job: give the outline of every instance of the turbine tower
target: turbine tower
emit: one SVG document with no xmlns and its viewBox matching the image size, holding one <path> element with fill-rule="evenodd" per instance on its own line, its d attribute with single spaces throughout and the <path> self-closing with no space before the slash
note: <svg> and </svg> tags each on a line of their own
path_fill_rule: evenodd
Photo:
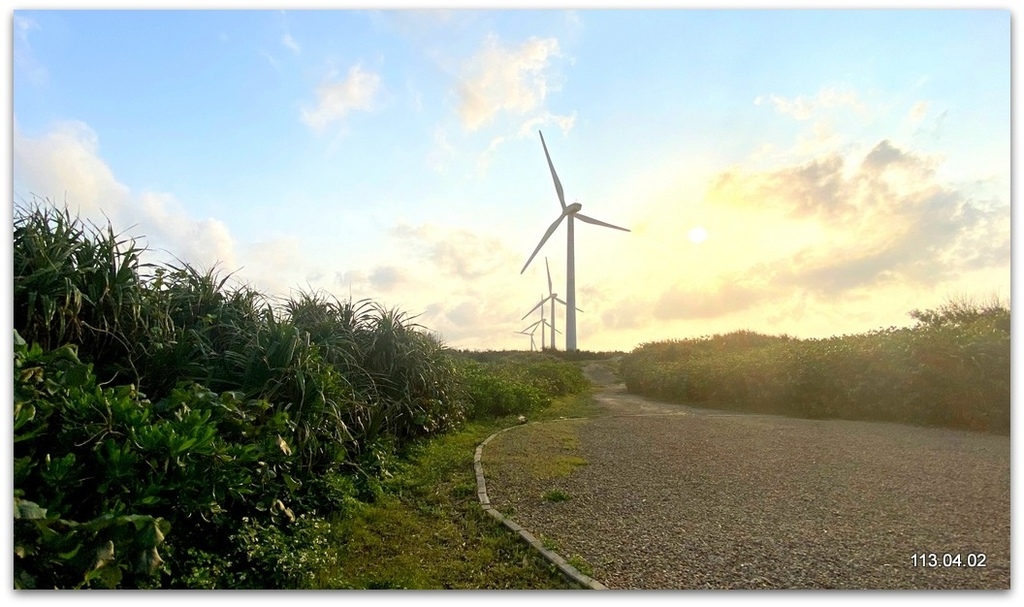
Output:
<svg viewBox="0 0 1024 607">
<path fill-rule="evenodd" d="M 557 297 L 557 293 L 553 293 L 553 286 L 547 256 L 545 259 L 549 291 L 548 297 L 543 297 L 521 320 L 526 318 L 528 315 L 549 300 L 551 303 L 551 312 L 550 325 L 552 329 L 551 350 L 557 350 L 554 337 L 556 312 L 555 309 L 555 302 L 561 303 L 563 306 L 567 306 L 566 302 Z M 577 311 L 582 312 L 580 308 L 576 308 Z M 541 308 L 542 315 L 543 320 L 543 308 Z"/>
<path fill-rule="evenodd" d="M 543 137 L 542 132 L 538 131 L 562 210 L 561 214 L 550 226 L 529 258 L 521 271 L 521 275 L 564 218 L 568 218 L 567 225 L 567 274 L 566 303 L 566 351 L 577 351 L 576 338 L 575 274 L 574 253 L 574 219 L 578 219 L 583 222 L 629 232 L 630 230 L 600 221 L 579 213 L 582 207 L 581 203 L 575 202 L 570 205 L 566 205 L 562 186 L 554 168 Z"/>
<path fill-rule="evenodd" d="M 542 338 L 541 351 L 545 348 L 546 341 L 544 327 L 551 325 L 546 320 L 544 316 L 544 309 L 541 307 L 541 317 L 540 321 L 534 323 L 527 328 L 533 327 L 536 325 L 540 324 L 542 331 Z M 546 300 L 542 294 L 542 299 L 528 312 L 520 319 L 525 320 L 533 311 L 538 309 Z M 552 334 L 552 342 L 553 340 L 554 334 Z"/>
</svg>

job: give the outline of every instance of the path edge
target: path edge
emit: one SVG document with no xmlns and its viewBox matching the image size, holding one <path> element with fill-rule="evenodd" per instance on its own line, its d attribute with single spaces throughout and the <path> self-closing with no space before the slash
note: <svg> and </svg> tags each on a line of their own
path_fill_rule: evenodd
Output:
<svg viewBox="0 0 1024 607">
<path fill-rule="evenodd" d="M 486 490 L 486 483 L 482 463 L 483 448 L 494 438 L 504 432 L 520 426 L 510 426 L 492 434 L 477 446 L 474 457 L 474 463 L 477 485 L 477 494 L 482 507 L 486 512 L 518 535 L 546 559 L 557 567 L 567 577 L 586 588 L 597 590 L 608 590 L 605 585 L 581 572 L 560 555 L 544 547 L 541 541 L 511 518 L 505 516 L 491 506 L 489 497 Z"/>
</svg>

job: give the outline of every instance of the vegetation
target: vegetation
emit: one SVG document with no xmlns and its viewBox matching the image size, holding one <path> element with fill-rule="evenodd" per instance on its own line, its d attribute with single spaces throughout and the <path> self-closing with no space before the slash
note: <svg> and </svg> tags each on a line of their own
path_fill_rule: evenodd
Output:
<svg viewBox="0 0 1024 607">
<path fill-rule="evenodd" d="M 488 545 L 493 558 L 523 558 L 500 540 L 501 528 L 470 505 L 475 495 L 463 482 L 428 476 L 426 467 L 403 476 L 400 470 L 434 441 L 454 436 L 484 438 L 460 428 L 499 423 L 496 417 L 538 411 L 557 396 L 581 391 L 587 384 L 578 367 L 539 355 L 480 362 L 458 355 L 403 313 L 369 301 L 341 302 L 321 293 L 301 293 L 286 301 L 273 301 L 247 286 L 234 286 L 213 270 L 201 271 L 185 263 L 161 265 L 143 263 L 144 248 L 110 229 L 84 223 L 65 210 L 39 203 L 14 208 L 14 471 L 15 587 L 20 588 L 282 588 L 473 585 L 482 578 L 387 578 L 352 574 L 355 560 L 345 552 L 384 532 L 379 525 L 363 525 L 369 515 L 414 521 L 429 501 L 425 482 L 447 487 L 448 503 L 431 515 L 469 520 L 460 533 Z M 472 447 L 456 442 L 464 452 L 452 462 L 472 461 Z M 453 479 L 472 472 L 457 472 L 454 464 L 439 468 Z M 546 569 L 525 562 L 542 579 Z"/>
<path fill-rule="evenodd" d="M 642 344 L 621 360 L 621 373 L 630 392 L 677 402 L 695 403 L 711 407 L 812 418 L 833 418 L 886 421 L 966 429 L 1008 434 L 1010 427 L 1010 309 L 997 301 L 981 304 L 962 299 L 949 301 L 935 310 L 913 310 L 910 315 L 917 323 L 909 328 L 888 328 L 864 334 L 806 340 L 741 331 L 709 337 Z"/>
<path fill-rule="evenodd" d="M 109 228 L 88 224 L 48 203 L 14 207 L 13 376 L 14 584 L 21 588 L 567 588 L 559 574 L 481 510 L 476 498 L 472 451 L 486 436 L 525 415 L 534 420 L 584 416 L 595 409 L 579 364 L 609 353 L 454 352 L 404 313 L 368 300 L 345 303 L 320 292 L 304 292 L 279 302 L 216 272 L 184 264 L 145 264 L 143 247 Z M 1005 306 L 953 302 L 937 310 L 911 312 L 917 326 L 823 340 L 802 340 L 743 332 L 641 346 L 622 358 L 621 375 L 631 390 L 662 398 L 790 415 L 900 421 L 1009 432 L 1009 311 Z M 552 443 L 558 450 L 536 474 L 565 474 L 586 462 L 576 456 L 571 432 Z M 553 423 L 547 432 L 567 432 L 570 428 Z"/>
</svg>

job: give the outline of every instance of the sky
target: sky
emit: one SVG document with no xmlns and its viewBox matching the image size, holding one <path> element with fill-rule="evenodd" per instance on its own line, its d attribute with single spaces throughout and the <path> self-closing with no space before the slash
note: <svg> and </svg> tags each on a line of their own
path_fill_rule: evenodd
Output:
<svg viewBox="0 0 1024 607">
<path fill-rule="evenodd" d="M 454 348 L 529 349 L 530 337 L 517 333 L 541 317 L 529 311 L 548 293 L 546 258 L 556 295 L 566 299 L 566 227 L 564 221 L 523 273 L 523 265 L 561 209 L 538 132 L 542 133 L 568 202 L 580 202 L 584 214 L 630 232 L 575 222 L 577 333 L 580 350 L 631 350 L 642 343 L 743 330 L 815 338 L 914 324 L 910 310 L 934 308 L 956 297 L 1011 300 L 1011 12 L 998 10 L 687 10 L 570 9 L 106 11 L 18 10 L 11 13 L 12 186 L 15 206 L 43 197 L 139 239 L 156 262 L 182 260 L 278 298 L 319 291 L 343 300 L 368 298 L 405 312 Z M 564 331 L 564 310 L 558 306 L 555 327 Z"/>
</svg>

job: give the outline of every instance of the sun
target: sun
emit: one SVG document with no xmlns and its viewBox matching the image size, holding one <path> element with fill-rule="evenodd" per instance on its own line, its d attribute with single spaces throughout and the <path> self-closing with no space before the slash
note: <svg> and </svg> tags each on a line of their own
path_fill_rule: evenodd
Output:
<svg viewBox="0 0 1024 607">
<path fill-rule="evenodd" d="M 688 231 L 688 237 L 691 242 L 695 244 L 699 244 L 705 241 L 707 237 L 707 233 L 705 229 L 701 226 L 697 226 Z"/>
</svg>

